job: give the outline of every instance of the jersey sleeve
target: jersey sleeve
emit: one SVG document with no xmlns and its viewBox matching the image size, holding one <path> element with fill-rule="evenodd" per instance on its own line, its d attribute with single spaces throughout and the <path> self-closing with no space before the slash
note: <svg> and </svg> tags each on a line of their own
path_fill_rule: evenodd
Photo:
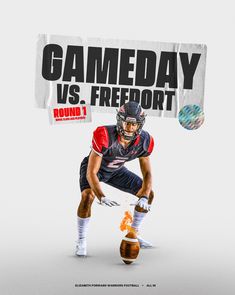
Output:
<svg viewBox="0 0 235 295">
<path fill-rule="evenodd" d="M 109 138 L 107 129 L 103 126 L 102 127 L 98 127 L 93 133 L 92 144 L 91 148 L 95 151 L 98 155 L 103 156 L 103 154 L 106 150 L 108 148 L 109 142 Z"/>
<path fill-rule="evenodd" d="M 142 157 L 146 157 L 150 155 L 151 155 L 152 152 L 154 148 L 154 140 L 152 136 L 148 134 L 147 135 L 145 139 L 144 138 L 143 147 L 143 151 L 141 155 L 139 156 Z"/>
</svg>

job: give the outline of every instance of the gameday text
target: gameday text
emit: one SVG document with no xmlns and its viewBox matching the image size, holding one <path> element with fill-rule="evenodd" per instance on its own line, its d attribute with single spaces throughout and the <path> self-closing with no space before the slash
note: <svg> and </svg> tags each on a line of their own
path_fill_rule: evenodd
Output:
<svg viewBox="0 0 235 295">
<path fill-rule="evenodd" d="M 52 81 L 58 81 L 57 85 L 57 103 L 74 105 L 87 103 L 92 106 L 113 107 L 118 107 L 130 100 L 140 103 L 143 109 L 163 110 L 172 111 L 172 103 L 175 98 L 175 92 L 178 87 L 179 75 L 180 70 L 183 76 L 182 86 L 184 90 L 193 90 L 194 76 L 197 70 L 201 54 L 199 53 L 176 52 L 166 51 L 157 52 L 150 50 L 146 50 L 119 48 L 88 47 L 85 53 L 84 46 L 78 46 L 68 45 L 65 52 L 59 44 L 47 44 L 44 48 L 43 52 L 42 67 L 42 75 L 45 80 Z M 89 97 L 80 97 L 80 89 L 84 83 L 90 86 L 90 92 Z"/>
</svg>

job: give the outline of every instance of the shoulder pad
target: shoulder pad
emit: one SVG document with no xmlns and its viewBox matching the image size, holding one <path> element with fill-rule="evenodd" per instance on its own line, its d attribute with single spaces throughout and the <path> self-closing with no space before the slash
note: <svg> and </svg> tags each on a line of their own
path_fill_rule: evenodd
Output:
<svg viewBox="0 0 235 295">
<path fill-rule="evenodd" d="M 108 148 L 109 142 L 109 138 L 108 133 L 106 127 L 102 126 L 100 127 L 99 127 L 93 132 L 92 147 L 96 152 L 101 153 L 102 153 L 103 149 L 104 148 Z"/>
</svg>

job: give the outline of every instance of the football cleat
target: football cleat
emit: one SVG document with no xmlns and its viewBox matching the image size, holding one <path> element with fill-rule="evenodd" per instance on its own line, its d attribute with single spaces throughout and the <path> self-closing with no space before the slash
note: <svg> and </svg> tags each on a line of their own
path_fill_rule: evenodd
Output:
<svg viewBox="0 0 235 295">
<path fill-rule="evenodd" d="M 138 242 L 139 240 L 140 248 L 142 249 L 146 249 L 154 247 L 153 246 L 153 244 L 143 239 L 142 237 L 138 236 L 137 235 Z"/>
<path fill-rule="evenodd" d="M 86 239 L 79 239 L 76 244 L 76 249 L 75 254 L 78 256 L 82 257 L 86 257 L 87 255 L 87 248 Z"/>
</svg>

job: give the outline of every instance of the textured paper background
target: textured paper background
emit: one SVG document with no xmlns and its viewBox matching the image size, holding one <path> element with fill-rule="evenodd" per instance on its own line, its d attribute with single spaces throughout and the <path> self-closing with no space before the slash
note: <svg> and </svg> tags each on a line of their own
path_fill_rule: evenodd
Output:
<svg viewBox="0 0 235 295">
<path fill-rule="evenodd" d="M 1 24 L 2 41 L 1 52 L 1 185 L 0 230 L 1 234 L 0 253 L 0 293 L 5 295 L 52 294 L 117 294 L 121 292 L 128 294 L 174 294 L 178 295 L 199 294 L 234 294 L 234 251 L 235 247 L 234 226 L 235 222 L 234 211 L 235 200 L 234 179 L 234 96 L 232 92 L 234 83 L 234 63 L 232 52 L 235 44 L 233 36 L 234 21 L 232 0 L 215 3 L 200 1 L 195 2 L 181 1 L 159 2 L 153 1 L 103 1 L 97 2 L 67 1 L 62 4 L 57 1 L 26 1 L 5 3 L 2 13 Z M 79 162 L 88 153 L 92 131 L 97 125 L 115 122 L 113 114 L 96 114 L 92 123 L 52 126 L 48 125 L 48 113 L 34 107 L 35 54 L 37 34 L 44 32 L 53 34 L 76 35 L 126 39 L 204 43 L 208 45 L 206 82 L 204 111 L 206 115 L 205 123 L 200 129 L 192 132 L 183 129 L 176 120 L 152 118 L 146 122 L 146 129 L 156 137 L 156 148 L 151 158 L 152 162 L 156 200 L 151 213 L 143 225 L 144 236 L 154 242 L 156 249 L 144 252 L 132 269 L 120 263 L 117 249 L 122 235 L 117 228 L 124 208 L 131 198 L 105 186 L 106 194 L 122 201 L 123 207 L 115 211 L 94 204 L 93 212 L 94 218 L 90 224 L 89 247 L 90 257 L 85 261 L 74 258 L 73 254 L 76 237 L 76 209 L 79 199 L 79 191 L 77 183 Z M 74 283 L 99 283 L 140 282 L 158 284 L 157 289 L 74 289 Z M 132 162 L 130 167 L 138 172 L 138 163 Z"/>
</svg>

